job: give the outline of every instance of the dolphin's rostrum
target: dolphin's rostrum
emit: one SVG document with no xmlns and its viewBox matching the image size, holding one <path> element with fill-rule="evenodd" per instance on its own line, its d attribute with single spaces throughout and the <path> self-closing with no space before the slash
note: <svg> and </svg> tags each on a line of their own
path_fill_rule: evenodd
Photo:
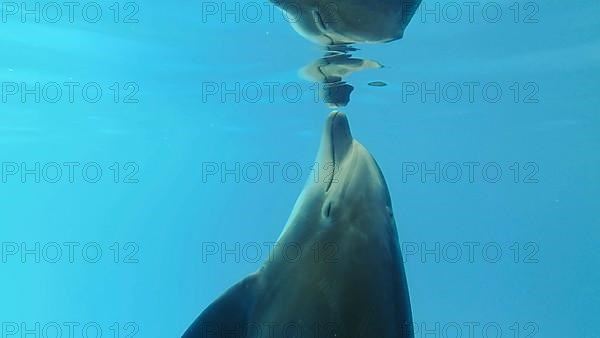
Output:
<svg viewBox="0 0 600 338">
<path fill-rule="evenodd" d="M 413 338 L 411 311 L 408 290 L 390 198 L 386 183 L 380 169 L 372 156 L 360 143 L 353 139 L 346 116 L 340 112 L 332 112 L 327 119 L 317 159 L 319 167 L 326 169 L 318 181 L 310 178 L 296 203 L 292 213 L 269 258 L 260 269 L 232 287 L 205 309 L 184 334 L 183 338 L 228 337 L 266 338 L 299 337 L 322 338 L 328 337 L 347 338 L 353 337 L 376 338 Z"/>
</svg>

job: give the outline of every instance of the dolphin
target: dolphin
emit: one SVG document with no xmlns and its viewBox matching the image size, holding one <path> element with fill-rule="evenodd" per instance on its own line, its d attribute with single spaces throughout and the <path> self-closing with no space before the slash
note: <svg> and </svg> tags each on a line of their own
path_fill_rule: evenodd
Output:
<svg viewBox="0 0 600 338">
<path fill-rule="evenodd" d="M 420 4 L 421 0 L 270 0 L 286 13 L 288 20 L 297 32 L 309 40 L 322 45 L 332 45 L 358 43 L 380 43 L 393 41 L 402 38 L 404 31 Z"/>
<path fill-rule="evenodd" d="M 413 338 L 412 317 L 408 289 L 389 192 L 381 170 L 368 150 L 353 138 L 346 115 L 335 111 L 327 117 L 316 162 L 323 170 L 318 179 L 310 177 L 298 199 L 285 227 L 271 253 L 261 268 L 230 288 L 200 314 L 183 335 L 184 338 L 213 337 L 281 338 L 285 337 L 336 338 L 360 337 L 365 338 Z"/>
</svg>

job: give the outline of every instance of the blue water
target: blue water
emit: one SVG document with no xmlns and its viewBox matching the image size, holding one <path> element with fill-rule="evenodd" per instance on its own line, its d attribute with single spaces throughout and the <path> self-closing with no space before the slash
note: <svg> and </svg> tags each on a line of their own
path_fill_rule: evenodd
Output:
<svg viewBox="0 0 600 338">
<path fill-rule="evenodd" d="M 322 126 L 329 108 L 317 98 L 312 84 L 298 77 L 298 69 L 321 56 L 323 51 L 298 35 L 280 13 L 259 1 L 262 17 L 247 14 L 230 15 L 208 14 L 206 2 L 170 2 L 119 3 L 118 17 L 110 1 L 96 3 L 104 11 L 96 24 L 81 16 L 82 2 L 70 21 L 66 9 L 60 21 L 52 23 L 51 7 L 36 23 L 35 15 L 19 16 L 4 2 L 0 32 L 0 77 L 3 85 L 0 109 L 0 141 L 2 172 L 0 203 L 0 240 L 2 244 L 0 302 L 1 337 L 25 337 L 24 330 L 39 331 L 26 337 L 55 337 L 56 326 L 68 338 L 68 323 L 74 322 L 74 337 L 90 336 L 100 327 L 103 337 L 176 337 L 225 289 L 259 267 L 267 256 L 265 244 L 276 240 L 304 183 L 311 175 Z M 341 109 L 348 114 L 354 136 L 374 154 L 388 181 L 403 249 L 417 337 L 462 337 L 600 337 L 599 203 L 600 129 L 598 83 L 600 72 L 600 3 L 591 0 L 518 2 L 519 16 L 511 1 L 480 2 L 472 18 L 461 1 L 462 18 L 441 3 L 439 20 L 418 10 L 402 40 L 382 45 L 360 46 L 356 56 L 381 62 L 386 67 L 354 74 L 346 80 L 356 87 L 349 105 Z M 263 248 L 258 261 L 242 250 L 256 244 Z M 240 176 L 209 171 L 222 164 Z M 271 180 L 265 162 L 278 164 Z M 272 97 L 266 92 L 269 82 L 278 85 Z M 368 87 L 370 81 L 385 81 L 386 87 Z M 72 101 L 65 83 L 76 83 Z M 494 8 L 501 7 L 502 15 L 495 24 Z M 473 98 L 466 93 L 469 83 L 475 83 Z M 254 180 L 256 165 L 262 168 L 262 176 Z M 218 254 L 206 254 L 215 244 L 220 248 Z M 96 88 L 103 90 L 97 102 L 93 102 Z M 57 84 L 63 96 L 55 100 Z M 256 84 L 263 94 L 255 99 Z M 452 93 L 462 87 L 460 99 Z M 86 96 L 79 91 L 88 83 Z"/>
</svg>

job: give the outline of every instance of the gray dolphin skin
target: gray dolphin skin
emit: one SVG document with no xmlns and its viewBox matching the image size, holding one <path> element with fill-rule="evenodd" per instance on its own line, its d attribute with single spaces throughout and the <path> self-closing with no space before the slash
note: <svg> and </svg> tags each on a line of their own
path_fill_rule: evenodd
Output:
<svg viewBox="0 0 600 338">
<path fill-rule="evenodd" d="M 272 2 L 286 12 L 288 20 L 296 31 L 309 40 L 322 45 L 331 45 L 357 43 L 379 43 L 392 41 L 402 38 L 404 31 L 422 0 L 272 0 Z"/>
<path fill-rule="evenodd" d="M 308 181 L 297 201 L 285 227 L 267 260 L 260 269 L 233 286 L 203 311 L 183 335 L 184 338 L 233 337 L 263 338 L 303 337 L 316 338 L 334 337 L 341 338 L 359 337 L 364 338 L 413 338 L 412 317 L 408 290 L 389 193 L 382 172 L 368 150 L 352 137 L 347 118 L 342 112 L 332 112 L 327 118 L 316 163 L 322 170 Z"/>
</svg>

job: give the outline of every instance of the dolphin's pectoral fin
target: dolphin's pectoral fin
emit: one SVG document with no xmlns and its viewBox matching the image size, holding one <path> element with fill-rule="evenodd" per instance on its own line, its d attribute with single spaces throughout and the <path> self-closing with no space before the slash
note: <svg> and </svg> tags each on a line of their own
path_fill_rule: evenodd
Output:
<svg viewBox="0 0 600 338">
<path fill-rule="evenodd" d="M 248 325 L 248 314 L 253 309 L 256 299 L 255 294 L 257 274 L 252 274 L 230 288 L 219 298 L 207 307 L 184 333 L 182 338 L 191 338 L 220 337 L 223 332 L 230 334 L 233 332 L 244 332 Z"/>
</svg>

